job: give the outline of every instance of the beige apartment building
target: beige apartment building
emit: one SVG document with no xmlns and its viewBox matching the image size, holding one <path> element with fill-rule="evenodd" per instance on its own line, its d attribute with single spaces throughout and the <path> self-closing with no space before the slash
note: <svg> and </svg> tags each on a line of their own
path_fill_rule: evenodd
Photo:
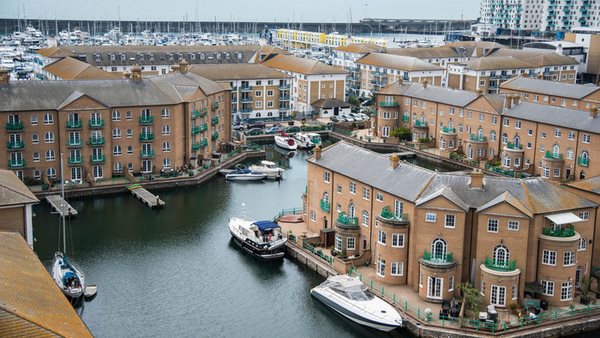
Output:
<svg viewBox="0 0 600 338">
<path fill-rule="evenodd" d="M 320 99 L 328 99 L 335 98 L 344 101 L 346 93 L 346 81 L 347 73 L 346 71 L 326 64 L 321 62 L 306 58 L 299 58 L 294 56 L 277 54 L 265 59 L 261 64 L 270 68 L 281 71 L 293 77 L 291 88 L 291 110 L 300 112 L 304 114 L 308 114 L 312 112 L 311 104 Z"/>
<path fill-rule="evenodd" d="M 425 301 L 438 302 L 459 296 L 458 284 L 469 281 L 480 290 L 485 303 L 505 309 L 511 303 L 522 303 L 526 296 L 546 300 L 550 306 L 563 307 L 573 303 L 575 291 L 591 273 L 596 231 L 596 216 L 597 204 L 539 178 L 522 179 L 484 176 L 479 169 L 470 174 L 438 173 L 399 160 L 398 156 L 379 154 L 341 141 L 322 150 L 318 148 L 308 162 L 308 175 L 306 199 L 307 222 L 310 231 L 317 233 L 325 229 L 335 229 L 334 251 L 349 265 L 369 262 L 376 270 L 376 280 L 392 284 L 407 285 Z"/>
<path fill-rule="evenodd" d="M 251 120 L 274 120 L 287 119 L 291 111 L 291 90 L 292 76 L 260 64 L 230 64 L 228 65 L 194 65 L 190 67 L 190 72 L 226 85 L 231 88 L 231 107 L 232 121 Z"/>
<path fill-rule="evenodd" d="M 367 43 L 363 43 L 361 44 L 351 44 L 337 47 L 333 49 L 333 66 L 344 70 L 348 72 L 347 83 L 346 82 L 347 94 L 350 96 L 360 96 L 360 67 L 356 63 L 357 60 L 372 52 L 381 52 L 386 50 L 378 45 Z"/>
<path fill-rule="evenodd" d="M 30 81 L 10 82 L 5 72 L 0 73 L 0 98 L 4 103 L 1 108 L 5 121 L 5 132 L 0 135 L 0 141 L 7 145 L 4 152 L 0 152 L 0 162 L 3 168 L 12 170 L 20 178 L 26 181 L 33 180 L 37 182 L 62 178 L 60 172 L 62 161 L 64 170 L 64 179 L 72 184 L 90 183 L 116 176 L 149 174 L 202 165 L 204 160 L 210 160 L 212 151 L 220 151 L 220 146 L 230 140 L 230 90 L 215 82 L 188 72 L 187 62 L 183 61 L 176 67 L 178 71 L 161 77 L 143 78 L 140 66 L 133 67 L 127 79 L 86 81 Z"/>
</svg>

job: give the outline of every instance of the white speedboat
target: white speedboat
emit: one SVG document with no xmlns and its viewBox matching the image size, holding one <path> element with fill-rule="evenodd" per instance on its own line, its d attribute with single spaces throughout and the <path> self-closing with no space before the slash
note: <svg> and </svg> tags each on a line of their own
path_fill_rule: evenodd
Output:
<svg viewBox="0 0 600 338">
<path fill-rule="evenodd" d="M 324 282 L 310 291 L 311 295 L 326 305 L 347 318 L 359 324 L 387 332 L 402 326 L 402 319 L 399 313 L 389 304 L 380 298 L 371 293 L 358 277 L 351 277 L 347 275 L 340 275 L 336 276 L 331 276 Z"/>
<path fill-rule="evenodd" d="M 265 260 L 281 260 L 284 256 L 284 245 L 287 240 L 282 234 L 279 225 L 269 221 L 253 221 L 242 218 L 233 217 L 229 219 L 229 230 L 235 243 L 239 245 L 242 249 L 255 256 Z"/>
<path fill-rule="evenodd" d="M 321 146 L 322 143 L 320 135 L 316 133 L 308 133 L 303 132 L 295 134 L 294 138 L 295 138 L 298 144 L 298 148 L 301 149 L 306 149 L 308 150 L 313 148 L 317 146 Z"/>
<path fill-rule="evenodd" d="M 275 144 L 280 147 L 284 149 L 291 150 L 295 150 L 299 147 L 298 146 L 294 139 L 286 133 L 280 132 L 274 136 Z"/>
<path fill-rule="evenodd" d="M 262 173 L 255 172 L 249 169 L 242 165 L 239 164 L 235 167 L 236 169 L 226 174 L 225 177 L 227 180 L 240 181 L 257 181 L 265 179 L 267 175 Z"/>
<path fill-rule="evenodd" d="M 70 261 L 66 255 L 59 251 L 55 253 L 52 266 L 52 274 L 53 278 L 63 293 L 68 297 L 74 300 L 78 299 L 84 294 L 85 286 L 85 278 L 79 267 L 74 262 Z"/>
<path fill-rule="evenodd" d="M 274 162 L 263 160 L 260 165 L 251 165 L 250 168 L 253 172 L 265 174 L 268 179 L 281 179 L 285 170 L 277 166 Z"/>
</svg>

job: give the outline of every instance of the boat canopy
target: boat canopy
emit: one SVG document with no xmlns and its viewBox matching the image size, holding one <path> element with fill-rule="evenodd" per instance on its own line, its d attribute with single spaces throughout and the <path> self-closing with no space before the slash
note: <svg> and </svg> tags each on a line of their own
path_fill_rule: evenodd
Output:
<svg viewBox="0 0 600 338">
<path fill-rule="evenodd" d="M 252 223 L 257 226 L 260 231 L 262 232 L 274 229 L 279 227 L 277 224 L 270 221 L 259 221 Z"/>
</svg>

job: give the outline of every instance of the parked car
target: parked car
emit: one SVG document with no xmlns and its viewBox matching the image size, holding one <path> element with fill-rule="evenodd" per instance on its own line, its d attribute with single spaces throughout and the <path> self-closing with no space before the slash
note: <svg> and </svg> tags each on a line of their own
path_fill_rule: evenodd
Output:
<svg viewBox="0 0 600 338">
<path fill-rule="evenodd" d="M 339 122 L 340 120 L 339 118 L 335 116 L 331 116 L 330 119 L 332 122 Z"/>
<path fill-rule="evenodd" d="M 258 128 L 253 128 L 245 131 L 244 133 L 246 136 L 250 136 L 263 135 L 264 133 L 264 131 L 262 129 Z"/>
<path fill-rule="evenodd" d="M 296 133 L 301 131 L 301 128 L 298 126 L 292 126 L 285 128 L 283 131 L 286 133 Z"/>
<path fill-rule="evenodd" d="M 247 125 L 247 129 L 251 129 L 256 128 L 264 129 L 266 126 L 265 122 L 252 122 Z"/>
<path fill-rule="evenodd" d="M 275 125 L 270 128 L 266 129 L 265 134 L 276 134 L 278 132 L 283 130 L 284 128 L 283 126 L 279 125 Z"/>
<path fill-rule="evenodd" d="M 354 120 L 358 122 L 363 121 L 362 115 L 361 117 L 359 114 L 351 113 L 349 113 L 349 116 L 353 118 Z"/>
<path fill-rule="evenodd" d="M 342 116 L 342 121 L 347 122 L 353 122 L 355 121 L 353 117 L 349 115 L 346 115 Z"/>
<path fill-rule="evenodd" d="M 357 115 L 361 116 L 363 121 L 367 121 L 370 120 L 370 116 L 366 114 L 362 113 L 358 113 Z"/>
<path fill-rule="evenodd" d="M 232 127 L 233 130 L 242 130 L 244 129 L 244 125 L 240 123 L 238 124 L 234 124 Z"/>
</svg>

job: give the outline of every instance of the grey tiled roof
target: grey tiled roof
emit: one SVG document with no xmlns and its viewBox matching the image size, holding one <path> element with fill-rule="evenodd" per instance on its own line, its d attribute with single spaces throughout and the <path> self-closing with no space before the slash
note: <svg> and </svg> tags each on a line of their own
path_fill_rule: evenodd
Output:
<svg viewBox="0 0 600 338">
<path fill-rule="evenodd" d="M 476 92 L 460 90 L 456 90 L 443 87 L 429 85 L 425 88 L 422 84 L 405 82 L 402 86 L 396 83 L 390 85 L 382 90 L 384 94 L 408 96 L 424 100 L 432 101 L 450 105 L 463 107 L 473 101 L 479 96 Z"/>
<path fill-rule="evenodd" d="M 577 110 L 554 106 L 544 105 L 527 102 L 521 102 L 510 109 L 505 109 L 503 115 L 516 118 L 573 129 L 584 131 L 588 131 L 592 133 L 600 133 L 600 116 L 593 118 L 590 117 L 590 113 L 586 111 Z"/>
<path fill-rule="evenodd" d="M 5 206 L 23 204 L 27 204 L 38 203 L 39 201 L 35 196 L 12 171 L 0 169 L 0 206 Z"/>
<path fill-rule="evenodd" d="M 564 83 L 553 81 L 524 77 L 520 76 L 512 79 L 501 84 L 500 88 L 529 92 L 538 93 L 542 94 L 575 99 L 581 99 L 595 92 L 600 89 L 600 87 L 593 85 L 587 85 Z"/>
</svg>

